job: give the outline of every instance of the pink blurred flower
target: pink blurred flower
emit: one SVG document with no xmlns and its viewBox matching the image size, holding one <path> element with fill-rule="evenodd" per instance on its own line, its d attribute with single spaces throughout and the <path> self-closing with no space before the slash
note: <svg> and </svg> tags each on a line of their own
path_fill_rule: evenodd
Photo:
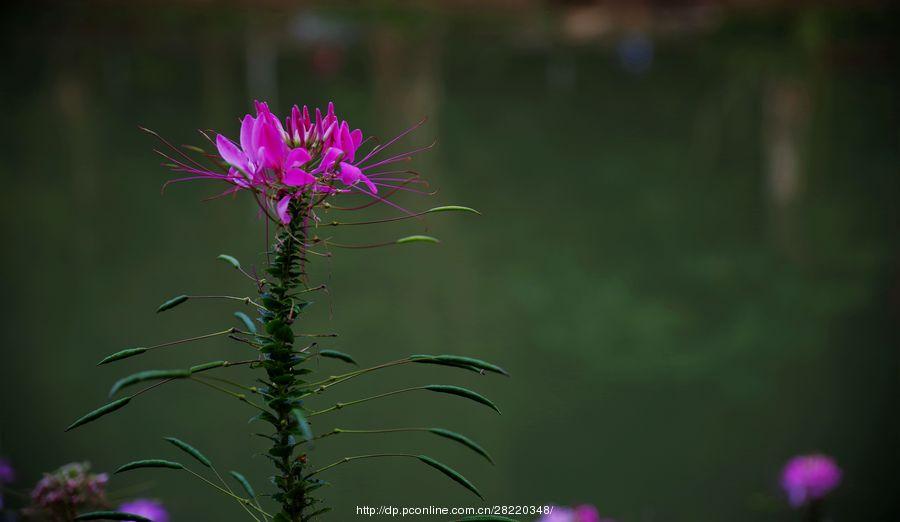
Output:
<svg viewBox="0 0 900 522">
<path fill-rule="evenodd" d="M 596 507 L 586 504 L 574 507 L 554 506 L 551 513 L 541 517 L 537 522 L 616 522 L 611 518 L 601 518 Z"/>
<path fill-rule="evenodd" d="M 0 486 L 11 483 L 15 480 L 15 471 L 10 461 L 4 458 L 0 458 Z"/>
<path fill-rule="evenodd" d="M 142 516 L 154 522 L 169 522 L 169 515 L 163 504 L 156 500 L 140 498 L 132 501 L 124 503 L 119 506 L 118 511 L 124 512 L 130 514 Z"/>
<path fill-rule="evenodd" d="M 71 463 L 61 467 L 52 473 L 46 473 L 31 492 L 32 505 L 27 511 L 32 514 L 39 514 L 52 517 L 69 516 L 73 512 L 88 508 L 98 508 L 106 505 L 106 485 L 108 481 L 107 473 L 95 474 L 90 473 L 90 463 Z"/>
<path fill-rule="evenodd" d="M 842 471 L 831 457 L 819 454 L 797 456 L 789 460 L 781 472 L 781 485 L 787 494 L 790 504 L 795 507 L 801 506 L 811 501 L 823 498 L 841 483 Z"/>
</svg>

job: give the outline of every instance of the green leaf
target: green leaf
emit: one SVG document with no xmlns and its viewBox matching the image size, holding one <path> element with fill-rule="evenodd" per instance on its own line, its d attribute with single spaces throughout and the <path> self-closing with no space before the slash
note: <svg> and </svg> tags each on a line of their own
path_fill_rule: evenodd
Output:
<svg viewBox="0 0 900 522">
<path fill-rule="evenodd" d="M 299 408 L 294 408 L 291 413 L 296 420 L 301 431 L 304 437 L 307 441 L 311 441 L 313 438 L 313 434 L 310 426 L 304 414 Z"/>
<path fill-rule="evenodd" d="M 170 370 L 148 370 L 139 372 L 122 378 L 115 382 L 109 392 L 109 398 L 125 387 L 150 380 L 176 379 L 189 377 L 191 372 L 183 369 L 174 369 Z"/>
<path fill-rule="evenodd" d="M 401 244 L 418 242 L 437 243 L 441 242 L 436 238 L 430 236 L 422 235 L 412 235 L 410 236 L 404 237 L 396 240 L 396 244 Z"/>
<path fill-rule="evenodd" d="M 116 361 L 127 358 L 137 355 L 145 353 L 148 349 L 144 347 L 138 347 L 132 348 L 125 349 L 107 356 L 96 365 L 101 365 Z"/>
<path fill-rule="evenodd" d="M 65 429 L 66 432 L 90 422 L 115 411 L 123 407 L 128 404 L 132 397 L 128 396 L 109 403 L 88 413 L 75 421 Z"/>
<path fill-rule="evenodd" d="M 332 358 L 338 359 L 351 364 L 358 365 L 358 364 L 353 358 L 353 357 L 346 353 L 334 350 L 327 349 L 325 350 L 320 350 L 319 355 L 323 357 Z"/>
<path fill-rule="evenodd" d="M 228 364 L 228 362 L 223 360 L 213 361 L 190 367 L 189 374 L 200 372 L 215 368 L 222 367 Z"/>
<path fill-rule="evenodd" d="M 212 468 L 211 461 L 198 450 L 189 444 L 181 440 L 174 437 L 167 437 L 164 439 L 190 455 L 191 456 L 206 467 Z"/>
<path fill-rule="evenodd" d="M 439 361 L 447 361 L 453 363 L 457 363 L 475 367 L 479 369 L 503 375 L 508 377 L 509 373 L 504 369 L 491 363 L 478 359 L 469 357 L 452 355 L 439 355 L 434 358 Z"/>
<path fill-rule="evenodd" d="M 472 515 L 465 517 L 456 519 L 454 522 L 520 522 L 513 518 L 502 517 L 497 515 Z"/>
<path fill-rule="evenodd" d="M 230 471 L 231 476 L 238 482 L 240 483 L 242 487 L 249 496 L 251 498 L 256 498 L 255 492 L 246 478 L 240 473 L 236 471 Z"/>
<path fill-rule="evenodd" d="M 236 269 L 240 269 L 241 267 L 240 262 L 234 257 L 226 254 L 222 254 L 218 256 L 217 255 L 217 259 L 224 261 L 230 264 Z"/>
<path fill-rule="evenodd" d="M 451 366 L 469 369 L 482 370 L 509 376 L 508 372 L 500 367 L 482 360 L 469 357 L 450 355 L 436 355 L 418 354 L 410 356 L 414 362 L 435 364 Z"/>
<path fill-rule="evenodd" d="M 426 213 L 432 213 L 454 211 L 458 211 L 474 213 L 480 215 L 481 215 L 481 212 L 469 207 L 454 205 L 449 205 L 445 206 L 441 206 L 432 208 L 426 211 Z"/>
<path fill-rule="evenodd" d="M 456 482 L 472 492 L 484 501 L 484 498 L 474 485 L 463 476 L 451 468 L 425 455 L 418 455 L 417 458 L 422 462 L 438 470 Z"/>
<path fill-rule="evenodd" d="M 143 516 L 129 513 L 114 511 L 95 511 L 78 515 L 73 520 L 77 521 L 86 520 L 112 520 L 123 521 L 146 522 L 152 522 L 151 520 Z"/>
<path fill-rule="evenodd" d="M 119 467 L 114 473 L 119 473 L 131 470 L 143 468 L 153 468 L 184 469 L 183 465 L 177 462 L 169 461 L 161 459 L 147 459 L 130 462 Z"/>
<path fill-rule="evenodd" d="M 441 428 L 429 428 L 428 431 L 436 435 L 456 441 L 471 449 L 482 456 L 492 464 L 494 464 L 493 460 L 487 452 L 478 444 L 462 434 Z"/>
<path fill-rule="evenodd" d="M 180 295 L 165 302 L 158 307 L 157 312 L 158 313 L 169 310 L 183 303 L 188 300 L 188 295 Z"/>
<path fill-rule="evenodd" d="M 252 320 L 248 315 L 242 312 L 238 311 L 239 312 L 234 312 L 234 316 L 238 318 L 251 333 L 255 334 L 258 332 L 256 324 Z"/>
<path fill-rule="evenodd" d="M 491 408 L 499 414 L 502 413 L 495 404 L 486 398 L 479 394 L 466 388 L 450 385 L 427 385 L 422 388 L 431 391 L 455 395 L 466 398 L 485 405 Z"/>
</svg>

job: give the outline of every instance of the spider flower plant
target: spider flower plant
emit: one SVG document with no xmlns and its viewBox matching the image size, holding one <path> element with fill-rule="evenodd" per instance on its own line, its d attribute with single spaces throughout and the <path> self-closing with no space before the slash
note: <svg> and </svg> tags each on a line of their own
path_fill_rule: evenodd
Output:
<svg viewBox="0 0 900 522">
<path fill-rule="evenodd" d="M 176 176 L 165 184 L 199 180 L 223 183 L 221 196 L 244 192 L 255 201 L 269 238 L 269 227 L 275 231 L 260 274 L 228 253 L 218 256 L 247 281 L 256 295 L 179 295 L 159 305 L 157 313 L 167 312 L 189 301 L 230 300 L 254 312 L 235 311 L 236 325 L 187 338 L 120 350 L 99 361 L 101 366 L 137 356 L 157 364 L 168 349 L 217 337 L 241 344 L 249 352 L 245 359 L 210 361 L 179 369 L 150 369 L 122 377 L 111 387 L 110 402 L 75 420 L 66 430 L 78 428 L 140 400 L 156 388 L 181 379 L 213 389 L 257 412 L 253 419 L 269 426 L 261 435 L 270 446 L 265 455 L 272 463 L 274 491 L 261 494 L 241 472 L 222 473 L 204 453 L 179 437 L 166 438 L 181 458 L 146 458 L 121 465 L 116 474 L 150 467 L 190 474 L 236 503 L 246 516 L 260 522 L 303 522 L 329 510 L 318 495 L 331 468 L 364 459 L 414 459 L 478 496 L 482 495 L 472 483 L 453 468 L 426 455 L 415 453 L 351 454 L 335 462 L 317 462 L 311 451 L 313 441 L 331 436 L 350 441 L 358 434 L 427 433 L 464 446 L 492 463 L 491 457 L 480 445 L 462 434 L 440 427 L 350 426 L 320 430 L 342 411 L 399 394 L 418 393 L 452 396 L 501 412 L 493 402 L 475 391 L 450 384 L 428 384 L 400 389 L 380 389 L 371 396 L 343 402 L 324 402 L 331 390 L 350 380 L 397 366 L 437 365 L 485 374 L 508 375 L 501 367 L 471 356 L 416 354 L 334 375 L 318 375 L 311 361 L 326 357 L 338 364 L 358 365 L 352 355 L 318 346 L 322 338 L 335 335 L 303 331 L 303 317 L 314 293 L 327 291 L 326 285 L 309 280 L 308 263 L 319 256 L 331 256 L 331 248 L 368 248 L 418 242 L 438 242 L 431 236 L 417 235 L 362 244 L 344 244 L 320 237 L 322 229 L 393 222 L 438 213 L 479 213 L 469 207 L 450 205 L 414 212 L 400 206 L 391 198 L 402 191 L 428 195 L 417 173 L 397 166 L 432 146 L 392 154 L 388 150 L 423 121 L 383 144 L 376 144 L 336 115 L 333 103 L 324 112 L 295 106 L 283 123 L 265 103 L 255 102 L 255 113 L 243 117 L 237 138 L 201 131 L 215 151 L 192 147 L 175 147 L 156 133 L 143 128 L 161 141 L 158 152 Z M 369 220 L 342 217 L 378 204 L 389 206 L 395 217 Z M 141 520 L 141 514 L 122 512 L 81 513 L 80 519 Z M 242 368 L 245 374 L 239 379 L 216 376 L 225 368 Z"/>
</svg>

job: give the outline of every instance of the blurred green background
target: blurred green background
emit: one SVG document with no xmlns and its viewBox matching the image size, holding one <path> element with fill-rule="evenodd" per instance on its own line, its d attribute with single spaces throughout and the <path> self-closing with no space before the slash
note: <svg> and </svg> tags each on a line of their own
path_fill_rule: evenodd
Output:
<svg viewBox="0 0 900 522">
<path fill-rule="evenodd" d="M 22 489 L 65 461 L 86 460 L 106 471 L 134 458 L 176 455 L 160 438 L 172 434 L 194 443 L 226 469 L 241 469 L 263 491 L 269 471 L 245 409 L 205 389 L 178 382 L 138 401 L 115 416 L 63 435 L 66 424 L 104 401 L 108 384 L 123 374 L 149 367 L 173 367 L 243 354 L 240 346 L 212 341 L 98 369 L 97 359 L 123 347 L 169 340 L 231 326 L 233 306 L 198 302 L 158 316 L 152 312 L 164 299 L 183 292 L 244 294 L 253 291 L 215 256 L 227 252 L 248 263 L 261 261 L 262 227 L 248 198 L 200 202 L 219 188 L 198 183 L 159 191 L 168 176 L 138 125 L 148 126 L 178 143 L 203 144 L 195 128 L 212 128 L 234 137 L 254 98 L 269 100 L 282 115 L 293 103 L 336 103 L 340 114 L 369 134 L 388 137 L 426 115 L 429 123 L 405 143 L 413 147 L 438 138 L 438 148 L 413 163 L 440 193 L 401 198 L 412 209 L 452 203 L 478 207 L 485 216 L 452 215 L 336 233 L 344 241 L 378 241 L 423 232 L 443 238 L 439 246 L 338 252 L 332 262 L 318 262 L 313 275 L 333 289 L 310 310 L 307 329 L 340 331 L 331 347 L 351 352 L 365 365 L 412 353 L 476 354 L 509 368 L 513 379 L 481 377 L 439 368 L 400 368 L 348 384 L 330 398 L 344 400 L 414 384 L 456 382 L 486 394 L 502 406 L 503 417 L 452 398 L 412 395 L 371 403 L 317 423 L 315 429 L 437 425 L 468 433 L 494 454 L 495 469 L 456 445 L 417 434 L 325 439 L 312 454 L 316 464 L 371 450 L 426 452 L 454 466 L 480 486 L 491 504 L 595 503 L 604 514 L 629 522 L 798 520 L 778 491 L 777 474 L 788 456 L 814 450 L 834 455 L 846 479 L 827 504 L 833 520 L 898 520 L 898 330 L 900 287 L 898 272 L 898 59 L 896 10 L 877 6 L 794 7 L 778 4 L 499 2 L 330 4 L 171 2 L 26 3 L 5 8 L 2 141 L 4 354 L 1 366 L 0 451 L 17 465 Z M 353 520 L 356 505 L 476 505 L 468 493 L 413 462 L 363 461 L 331 471 L 329 521 Z M 168 503 L 175 521 L 240 520 L 243 512 L 183 475 L 151 472 L 113 478 L 111 490 L 137 488 Z M 322 361 L 322 372 L 341 371 L 340 362 Z M 374 208 L 369 216 L 391 216 L 390 208 Z"/>
</svg>

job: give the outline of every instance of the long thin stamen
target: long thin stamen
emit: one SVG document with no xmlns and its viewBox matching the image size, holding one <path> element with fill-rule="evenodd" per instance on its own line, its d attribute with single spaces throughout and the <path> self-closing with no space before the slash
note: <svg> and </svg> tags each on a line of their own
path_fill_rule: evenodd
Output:
<svg viewBox="0 0 900 522">
<path fill-rule="evenodd" d="M 364 167 L 360 167 L 363 171 L 384 165 L 404 160 L 409 159 L 414 155 L 431 149 L 436 145 L 437 141 L 435 140 L 430 145 L 409 151 L 375 163 Z"/>
<path fill-rule="evenodd" d="M 422 126 L 427 120 L 427 116 L 413 126 L 405 130 L 381 146 L 374 147 L 372 151 L 356 164 L 358 166 L 388 147 L 402 138 L 414 130 Z"/>
</svg>

